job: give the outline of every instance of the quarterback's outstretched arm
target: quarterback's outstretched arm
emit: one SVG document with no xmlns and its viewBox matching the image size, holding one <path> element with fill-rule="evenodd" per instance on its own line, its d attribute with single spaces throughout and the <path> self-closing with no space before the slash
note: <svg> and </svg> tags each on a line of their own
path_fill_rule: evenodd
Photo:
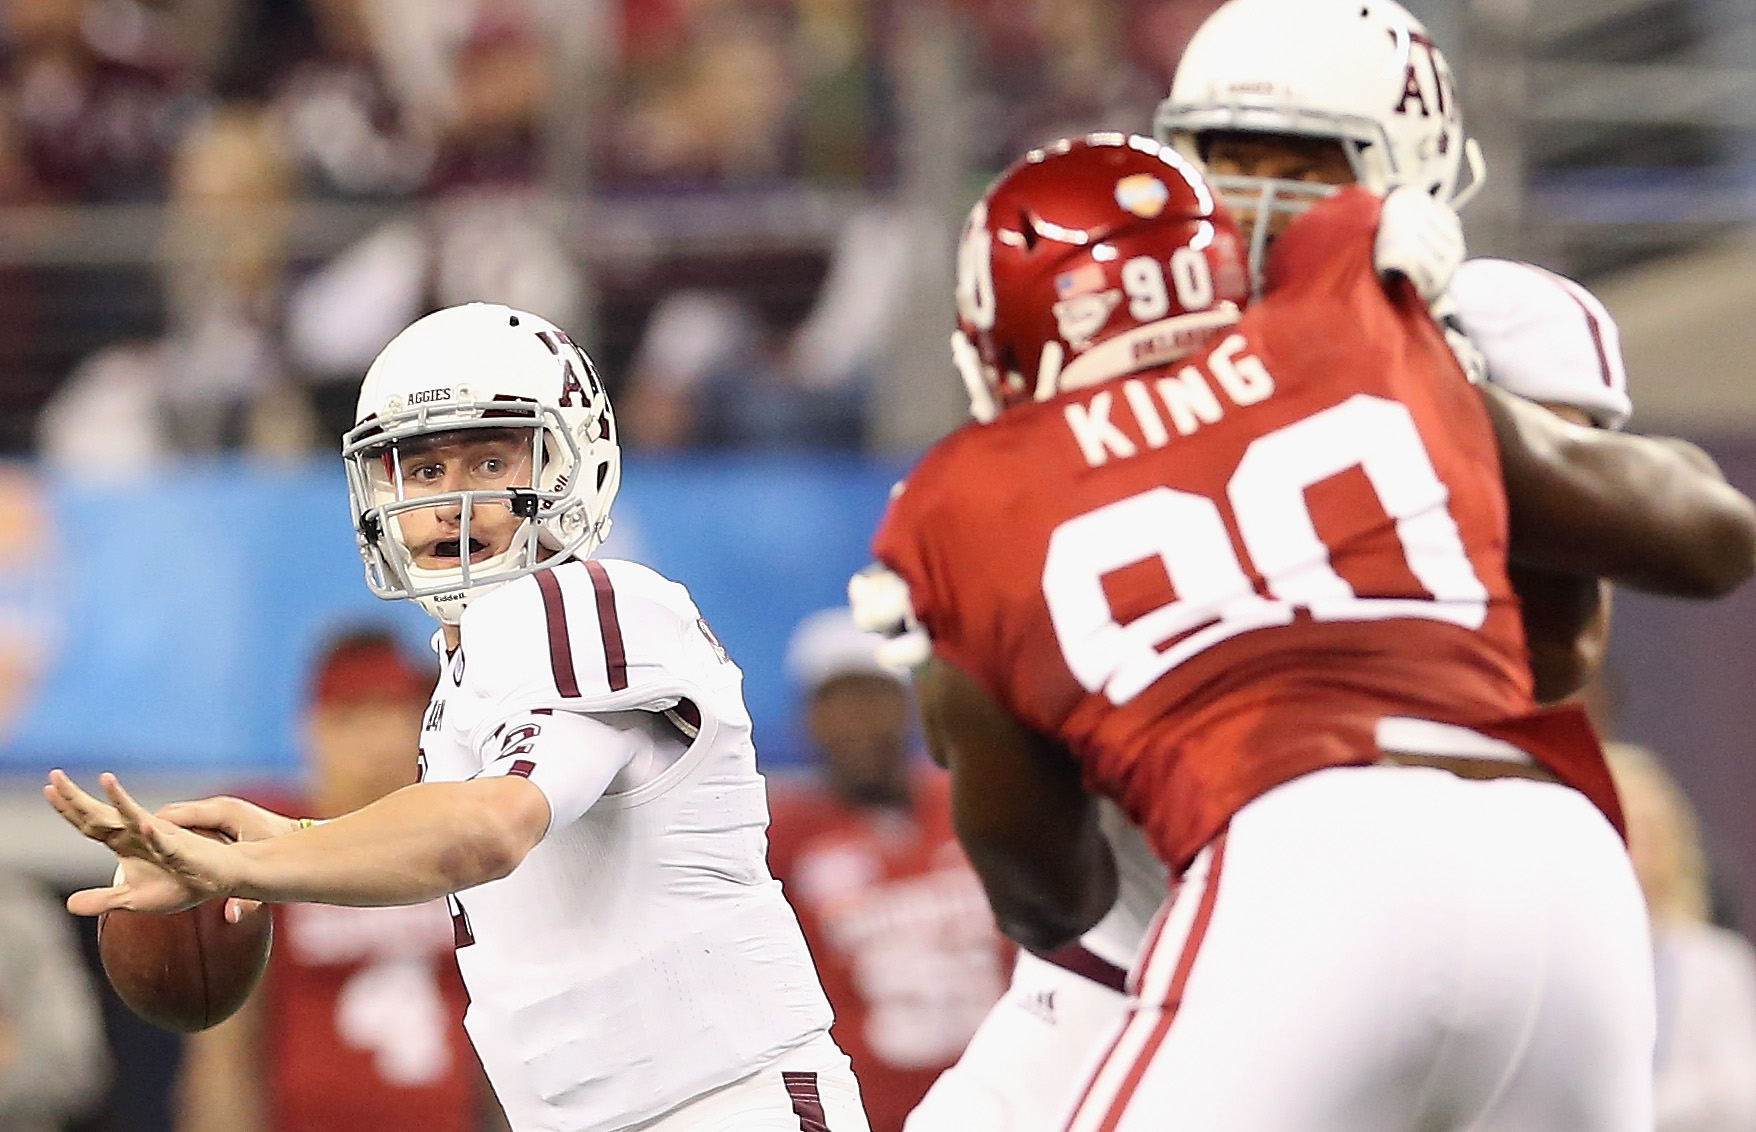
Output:
<svg viewBox="0 0 1756 1132">
<path fill-rule="evenodd" d="M 1711 598 L 1728 594 L 1756 573 L 1756 505 L 1726 482 L 1709 456 L 1681 440 L 1626 435 L 1572 425 L 1546 410 L 1486 385 L 1481 389 L 1498 438 L 1511 514 L 1512 557 L 1517 561 L 1570 574 L 1597 575 L 1645 591 L 1682 597 Z"/>
<path fill-rule="evenodd" d="M 934 758 L 952 772 L 953 818 L 960 841 L 983 882 L 999 926 L 1012 939 L 1032 951 L 1049 951 L 1068 943 L 1096 924 L 1115 902 L 1117 879 L 1111 848 L 1100 830 L 1096 801 L 1084 791 L 1078 766 L 1062 747 L 1023 726 L 962 669 L 936 655 L 917 671 L 917 688 L 925 730 Z"/>
<path fill-rule="evenodd" d="M 115 908 L 170 913 L 216 897 L 365 906 L 419 903 L 508 875 L 546 834 L 552 817 L 546 796 L 536 784 L 517 776 L 485 777 L 464 782 L 414 784 L 336 820 L 267 840 L 232 843 L 215 842 L 145 812 L 110 773 L 100 779 L 111 804 L 89 795 L 58 770 L 44 792 L 56 809 L 86 836 L 104 843 L 122 860 L 118 877 L 110 887 L 80 891 L 67 900 L 70 912 L 90 916 Z"/>
</svg>

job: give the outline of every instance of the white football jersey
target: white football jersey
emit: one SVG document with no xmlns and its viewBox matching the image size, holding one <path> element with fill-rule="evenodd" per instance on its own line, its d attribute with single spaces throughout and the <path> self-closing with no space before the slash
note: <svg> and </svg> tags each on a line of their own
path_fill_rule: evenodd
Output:
<svg viewBox="0 0 1756 1132">
<path fill-rule="evenodd" d="M 522 774 L 545 791 L 553 816 L 546 838 L 506 878 L 461 892 L 451 901 L 458 962 L 471 997 L 465 1025 L 516 1132 L 619 1129 L 665 1113 L 693 1097 L 746 1076 L 828 1029 L 832 1018 L 796 918 L 766 866 L 767 799 L 755 760 L 739 672 L 712 635 L 684 587 L 630 561 L 573 561 L 515 580 L 472 603 L 461 621 L 462 646 L 447 658 L 422 731 L 422 771 L 425 781 L 457 781 L 494 774 Z"/>
<path fill-rule="evenodd" d="M 1463 330 L 1487 362 L 1488 380 L 1506 391 L 1534 401 L 1567 405 L 1583 410 L 1601 427 L 1620 428 L 1632 412 L 1617 325 L 1601 301 L 1579 283 L 1530 264 L 1494 258 L 1467 259 L 1454 276 L 1449 292 Z"/>
</svg>

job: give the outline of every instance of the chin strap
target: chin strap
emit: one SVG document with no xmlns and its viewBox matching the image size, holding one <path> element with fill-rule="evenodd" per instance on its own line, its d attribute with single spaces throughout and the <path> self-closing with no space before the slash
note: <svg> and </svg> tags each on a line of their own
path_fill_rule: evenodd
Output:
<svg viewBox="0 0 1756 1132">
<path fill-rule="evenodd" d="M 1467 138 L 1464 143 L 1463 155 L 1470 172 L 1470 180 L 1462 189 L 1454 191 L 1448 203 L 1455 210 L 1460 211 L 1473 199 L 1483 186 L 1487 178 L 1485 159 L 1480 146 L 1474 138 Z"/>
<path fill-rule="evenodd" d="M 969 396 L 971 416 L 980 423 L 990 423 L 999 415 L 999 406 L 992 390 L 983 375 L 982 363 L 978 349 L 961 330 L 951 335 L 951 347 L 954 364 Z"/>
</svg>

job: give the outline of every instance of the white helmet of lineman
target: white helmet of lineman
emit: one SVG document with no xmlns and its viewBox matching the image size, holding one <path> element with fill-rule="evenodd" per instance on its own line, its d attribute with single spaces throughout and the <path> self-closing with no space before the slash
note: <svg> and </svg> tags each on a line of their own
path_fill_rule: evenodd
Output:
<svg viewBox="0 0 1756 1132">
<path fill-rule="evenodd" d="M 438 311 L 413 323 L 380 352 L 363 381 L 354 426 L 342 440 L 353 518 L 369 587 L 380 598 L 411 598 L 444 623 L 457 624 L 469 602 L 503 583 L 568 558 L 589 556 L 610 532 L 609 511 L 620 484 L 620 454 L 608 395 L 590 359 L 558 328 L 538 316 L 502 306 L 476 303 Z M 436 437 L 482 430 L 524 430 L 531 448 L 532 483 L 528 487 L 422 494 L 405 492 L 398 450 Z M 458 508 L 461 546 L 469 546 L 471 514 L 484 505 L 505 507 L 522 520 L 508 548 L 476 563 L 464 552 L 455 568 L 433 569 L 417 566 L 397 517 L 422 508 Z"/>
<path fill-rule="evenodd" d="M 1217 130 L 1334 139 L 1342 144 L 1360 184 L 1381 196 L 1399 185 L 1415 186 L 1455 209 L 1462 207 L 1481 185 L 1485 168 L 1477 142 L 1465 136 L 1451 69 L 1418 20 L 1392 0 L 1229 0 L 1200 26 L 1180 60 L 1171 91 L 1155 114 L 1155 136 L 1199 163 L 1203 157 L 1200 136 Z M 1332 187 L 1260 177 L 1209 177 L 1241 222 L 1254 216 L 1253 261 L 1258 261 L 1272 213 L 1297 213 L 1335 191 Z M 1465 162 L 1471 172 L 1467 186 L 1457 185 Z"/>
</svg>

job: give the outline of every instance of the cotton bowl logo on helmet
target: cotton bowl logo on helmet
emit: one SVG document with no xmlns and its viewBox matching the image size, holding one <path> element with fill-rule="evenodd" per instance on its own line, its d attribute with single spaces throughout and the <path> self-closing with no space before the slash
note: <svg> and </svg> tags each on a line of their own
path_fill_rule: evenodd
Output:
<svg viewBox="0 0 1756 1132">
<path fill-rule="evenodd" d="M 1171 361 L 1196 349 L 1216 330 L 1235 321 L 1248 288 L 1236 229 L 1192 163 L 1148 138 L 1100 134 L 1033 152 L 1004 172 L 970 213 L 959 248 L 957 289 L 959 326 L 951 347 L 976 420 L 991 421 L 1007 406 L 1036 401 Z"/>
<path fill-rule="evenodd" d="M 1160 179 L 1148 174 L 1134 174 L 1117 181 L 1115 192 L 1117 203 L 1126 210 L 1144 218 L 1155 218 L 1163 211 L 1171 196 L 1170 191 Z"/>
<path fill-rule="evenodd" d="M 471 600 L 507 581 L 568 558 L 588 556 L 610 532 L 610 508 L 620 484 L 620 456 L 608 397 L 592 363 L 560 329 L 535 315 L 495 305 L 470 304 L 430 314 L 400 333 L 375 360 L 362 386 L 354 426 L 342 444 L 357 536 L 369 587 L 382 598 L 412 598 L 445 623 L 456 624 Z M 502 489 L 412 492 L 404 481 L 403 462 L 424 446 L 493 437 L 528 459 L 529 482 L 505 484 Z M 403 530 L 411 516 L 453 511 L 460 517 L 455 567 L 422 567 Z M 509 545 L 491 554 L 469 550 L 492 507 L 519 520 Z"/>
</svg>

